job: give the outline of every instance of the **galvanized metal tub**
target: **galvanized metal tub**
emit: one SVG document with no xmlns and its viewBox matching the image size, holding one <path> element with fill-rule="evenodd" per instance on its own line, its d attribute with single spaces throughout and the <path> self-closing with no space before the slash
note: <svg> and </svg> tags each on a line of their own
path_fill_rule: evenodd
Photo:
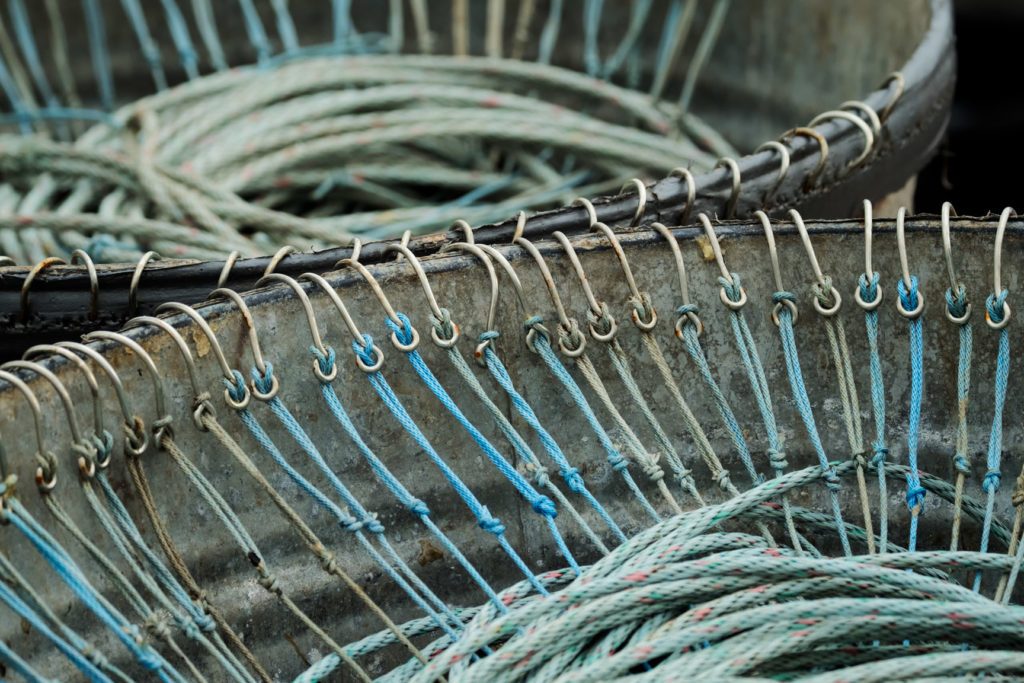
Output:
<svg viewBox="0 0 1024 683">
<path fill-rule="evenodd" d="M 965 454 L 956 449 L 958 328 L 945 314 L 944 292 L 950 285 L 938 221 L 925 217 L 907 221 L 905 252 L 923 298 L 923 360 L 918 376 L 923 384 L 918 453 L 928 505 L 919 517 L 918 550 L 949 548 L 956 454 L 976 460 L 965 482 L 960 548 L 977 549 L 985 500 L 983 456 L 992 433 L 998 333 L 983 322 L 982 301 L 996 286 L 1008 289 L 1011 308 L 1018 288 L 1021 221 L 1010 219 L 1002 246 L 1001 281 L 993 282 L 995 220 L 952 219 L 952 267 L 973 305 L 974 344 Z M 459 566 L 384 486 L 325 409 L 309 346 L 313 342 L 303 305 L 283 283 L 244 294 L 264 356 L 280 383 L 279 396 L 350 490 L 378 515 L 397 551 L 438 595 L 454 606 L 470 606 L 485 600 Z M 193 426 L 194 393 L 182 355 L 168 334 L 148 326 L 125 332 L 155 359 L 177 445 L 193 459 L 252 532 L 281 586 L 339 642 L 352 642 L 382 627 L 347 588 L 325 573 L 266 496 L 211 437 Z M 280 606 L 254 578 L 251 566 L 166 453 L 151 448 L 140 456 L 164 521 L 196 580 L 274 676 L 290 677 L 325 650 L 293 623 L 280 621 Z M 507 539 L 537 573 L 564 565 L 544 523 L 416 377 L 402 351 L 391 346 L 382 306 L 360 275 L 348 269 L 326 275 L 362 332 L 371 334 L 385 358 L 381 371 L 438 452 L 506 527 Z M 503 278 L 492 343 L 512 378 L 593 492 L 629 536 L 651 523 L 605 457 L 590 423 L 526 342 L 524 318 L 541 315 L 554 336 L 558 320 L 537 265 L 521 247 L 499 245 L 524 283 L 524 309 L 520 309 L 508 280 Z M 352 336 L 320 287 L 304 283 L 323 341 L 336 350 L 338 374 L 331 384 L 365 439 L 494 586 L 504 587 L 522 578 L 372 389 L 350 348 Z M 789 468 L 813 467 L 817 462 L 790 388 L 779 333 L 772 320 L 776 284 L 761 224 L 716 224 L 725 266 L 740 277 L 747 299 L 743 312 L 764 366 Z M 333 552 L 343 567 L 397 622 L 422 615 L 336 522 L 313 503 L 261 450 L 223 397 L 214 349 L 196 324 L 180 314 L 170 319 L 196 357 L 199 388 L 208 391 L 219 420 Z M 739 490 L 752 486 L 708 391 L 673 328 L 681 298 L 671 252 L 662 234 L 640 227 L 618 235 L 640 290 L 648 293 L 660 319 L 653 332 L 698 422 Z M 708 361 L 749 443 L 759 474 L 772 478 L 761 415 L 749 387 L 708 237 L 703 229 L 676 227 L 690 295 L 704 329 L 700 339 Z M 619 322 L 617 338 L 626 351 L 635 379 L 709 504 L 729 497 L 703 463 L 632 323 L 631 293 L 606 235 L 598 233 L 570 238 L 596 295 Z M 783 287 L 794 293 L 799 314 L 795 335 L 806 388 L 826 453 L 835 461 L 851 460 L 824 317 L 813 305 L 816 276 L 793 223 L 774 226 Z M 882 303 L 877 310 L 889 463 L 906 466 L 914 387 L 908 319 L 897 310 L 895 290 L 903 275 L 892 221 L 874 221 L 871 269 L 881 273 Z M 823 272 L 843 298 L 839 313 L 848 339 L 866 444 L 874 437 L 865 311 L 853 301 L 856 281 L 865 269 L 864 225 L 856 220 L 811 223 L 809 235 Z M 421 333 L 418 350 L 471 422 L 523 472 L 530 474 L 431 338 L 427 300 L 407 260 L 369 266 L 390 302 Z M 485 270 L 475 256 L 446 253 L 420 259 L 439 305 L 448 307 L 461 335 L 456 347 L 471 365 L 490 299 Z M 106 592 L 110 589 L 72 541 L 57 528 L 31 483 L 36 469 L 33 418 L 20 392 L 0 383 L 6 473 L 18 475 L 17 498 L 57 535 Z M 64 409 L 48 381 L 18 370 L 42 405 L 44 446 L 57 457 L 55 495 L 96 542 L 111 552 L 81 497 Z M 2 529 L 4 548 L 53 608 L 71 624 L 86 626 L 92 618 L 10 526 Z M 114 366 L 146 431 L 158 426 L 153 384 L 140 358 L 115 341 L 93 345 Z M 995 500 L 991 553 L 1004 553 L 1014 514 L 1011 481 L 1021 467 L 1019 426 L 1008 414 L 1003 429 L 1000 467 L 1004 483 Z M 236 305 L 223 300 L 197 309 L 212 327 L 230 365 L 248 376 L 253 363 L 249 333 Z M 881 501 L 868 463 L 868 496 L 877 535 L 879 509 L 887 508 L 889 542 L 905 546 L 909 521 L 903 469 L 890 472 L 888 496 Z M 590 337 L 586 350 L 626 421 L 653 452 L 658 448 L 646 422 L 606 358 L 601 341 Z M 537 241 L 569 316 L 585 323 L 589 305 L 560 243 Z M 2 637 L 41 669 L 61 679 L 70 673 L 41 636 L 3 611 Z M 330 489 L 263 402 L 254 397 L 249 408 L 297 467 L 325 490 Z M 80 370 L 57 357 L 45 361 L 69 390 L 83 432 L 90 430 L 90 394 Z M 109 475 L 131 514 L 144 526 L 146 517 L 126 472 L 118 433 Z M 839 500 L 847 523 L 863 525 L 853 464 L 844 465 Z M 580 373 L 579 360 L 560 356 L 622 449 L 625 438 Z M 827 513 L 829 492 L 823 481 L 794 490 L 792 505 Z M 485 371 L 475 370 L 488 392 L 538 452 L 541 446 Z M 600 553 L 568 520 L 564 538 L 580 562 L 593 561 Z M 801 531 L 826 551 L 841 552 L 829 527 L 801 523 Z M 363 662 L 376 675 L 409 657 L 396 646 Z M 655 484 L 634 461 L 635 480 L 663 514 L 670 513 Z M 115 434 L 122 410 L 101 378 L 103 413 Z M 88 632 L 108 654 L 119 651 L 104 632 Z M 1011 318 L 1006 328 L 1011 349 L 1019 342 L 1019 325 Z M 1008 397 L 1020 392 L 1020 374 L 1009 372 Z M 598 530 L 601 520 L 581 506 L 581 514 Z M 684 508 L 695 505 L 673 488 Z M 860 553 L 864 539 L 850 537 Z M 667 465 L 665 481 L 677 486 Z"/>
</svg>

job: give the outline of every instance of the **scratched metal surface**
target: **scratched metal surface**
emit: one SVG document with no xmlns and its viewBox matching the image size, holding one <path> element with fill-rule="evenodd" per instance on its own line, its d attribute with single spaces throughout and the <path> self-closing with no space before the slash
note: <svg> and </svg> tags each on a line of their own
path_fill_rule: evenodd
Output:
<svg viewBox="0 0 1024 683">
<path fill-rule="evenodd" d="M 292 291 L 279 286 L 246 293 L 264 353 L 281 381 L 281 396 L 346 483 L 381 520 L 400 553 L 443 598 L 460 607 L 484 601 L 451 557 L 431 554 L 424 531 L 378 481 L 323 407 L 312 371 L 308 325 Z M 130 332 L 158 362 L 171 408 L 177 441 L 222 492 L 252 533 L 286 590 L 341 643 L 381 628 L 344 587 L 321 570 L 278 512 L 213 441 L 193 428 L 189 413 L 192 395 L 179 354 L 165 334 L 138 328 Z M 302 658 L 325 653 L 315 640 L 283 615 L 218 524 L 165 454 L 150 451 L 142 456 L 160 507 L 192 571 L 255 652 L 282 681 L 302 668 Z M 358 275 L 345 270 L 328 275 L 361 328 L 374 336 L 385 352 L 384 374 L 442 455 L 506 526 L 511 542 L 537 571 L 561 564 L 542 522 L 484 459 L 469 438 L 418 381 L 401 354 L 390 345 L 381 307 Z M 325 341 L 338 350 L 340 371 L 334 385 L 363 434 L 393 471 L 430 505 L 433 515 L 493 584 L 501 587 L 518 580 L 515 570 L 377 398 L 353 360 L 349 334 L 325 296 L 308 289 Z M 553 327 L 555 316 L 535 263 L 517 247 L 502 247 L 525 283 L 527 312 L 520 311 L 504 279 L 497 325 L 497 349 L 514 379 L 597 496 L 629 534 L 649 523 L 611 471 L 583 418 L 523 341 L 523 315 L 540 313 Z M 924 319 L 925 386 L 920 459 L 922 469 L 951 481 L 955 423 L 957 334 L 944 314 L 943 293 L 948 286 L 937 220 L 908 221 L 908 253 L 927 303 Z M 726 264 L 741 276 L 750 300 L 745 312 L 764 362 L 791 468 L 816 463 L 792 401 L 777 331 L 769 319 L 773 281 L 760 225 L 718 226 Z M 218 368 L 200 333 L 182 316 L 171 318 L 197 355 L 201 384 L 212 392 L 219 419 L 263 466 L 266 474 L 342 559 L 345 567 L 397 621 L 418 616 L 409 601 L 338 526 L 304 497 L 259 449 L 221 397 Z M 670 252 L 662 238 L 639 228 L 621 237 L 640 288 L 649 291 L 661 316 L 656 334 L 694 411 L 741 490 L 749 485 L 710 399 L 672 330 L 679 296 Z M 766 443 L 719 294 L 717 265 L 706 258 L 697 229 L 678 228 L 691 294 L 705 326 L 703 348 L 748 438 L 760 471 L 767 473 Z M 812 276 L 807 256 L 791 225 L 778 225 L 778 246 L 785 286 L 799 296 L 800 316 L 796 332 L 809 393 L 830 458 L 849 458 L 838 395 L 822 321 L 811 306 Z M 955 266 L 974 303 L 975 348 L 970 407 L 970 450 L 977 463 L 983 461 L 991 420 L 997 334 L 983 323 L 982 301 L 992 288 L 994 220 L 953 220 Z M 603 237 L 573 237 L 595 292 L 621 324 L 619 334 L 641 386 L 711 502 L 723 495 L 701 464 L 629 319 L 628 293 L 618 262 Z M 884 286 L 880 337 L 892 462 L 905 463 L 910 374 L 907 323 L 896 311 L 894 294 L 899 268 L 892 222 L 876 220 L 874 261 Z M 822 266 L 845 298 L 840 312 L 850 341 L 866 439 L 872 435 L 864 315 L 852 300 L 856 279 L 863 269 L 862 225 L 852 221 L 812 224 L 812 239 Z M 371 268 L 396 308 L 407 313 L 423 338 L 422 355 L 474 423 L 510 458 L 511 450 L 429 340 L 426 302 L 408 264 L 390 261 Z M 421 259 L 440 304 L 450 308 L 463 336 L 458 346 L 468 358 L 483 327 L 489 292 L 484 271 L 471 256 L 443 255 Z M 0 382 L 0 422 L 7 470 L 20 476 L 18 496 L 55 534 L 106 592 L 113 590 L 70 538 L 55 526 L 33 485 L 31 417 L 21 396 Z M 131 671 L 122 651 L 9 525 L 0 529 L 0 543 L 56 610 Z M 77 483 L 64 414 L 48 384 L 23 373 L 44 406 L 46 444 L 60 459 L 56 494 L 106 552 L 113 550 L 88 511 Z M 37 632 L 24 629 L 8 610 L 0 610 L 0 636 L 45 672 L 62 679 L 74 677 Z M 231 364 L 247 375 L 252 363 L 241 318 L 229 304 L 202 306 Z M 151 384 L 133 355 L 108 344 L 97 346 L 119 371 L 135 409 L 149 424 L 155 417 Z M 570 314 L 585 323 L 586 301 L 559 245 L 539 241 Z M 1020 421 L 1007 419 L 998 518 L 1011 520 L 1010 491 L 1021 462 Z M 1014 219 L 1006 234 L 1003 280 L 1013 307 L 1024 250 L 1024 224 Z M 944 547 L 948 541 L 951 506 L 929 495 L 919 547 Z M 588 350 L 628 420 L 651 448 L 653 443 L 595 340 Z M 88 392 L 76 370 L 52 359 L 50 365 L 73 393 L 80 423 L 89 425 Z M 254 412 L 302 471 L 322 484 L 266 408 L 255 402 Z M 904 541 L 907 517 L 902 483 L 889 482 L 890 539 Z M 145 529 L 142 510 L 126 477 L 118 445 L 110 472 L 130 511 Z M 859 520 L 855 481 L 847 479 L 841 494 L 848 522 Z M 593 558 L 586 541 L 567 523 L 567 540 L 582 562 Z M 824 486 L 797 496 L 796 504 L 824 510 Z M 378 673 L 406 655 L 393 649 L 366 665 Z M 119 413 L 104 382 L 104 411 L 114 426 Z M 981 497 L 982 464 L 969 477 L 968 494 Z M 965 525 L 964 547 L 977 547 L 977 524 Z M 1009 397 L 1020 396 L 1023 375 L 1011 371 Z M 1011 349 L 1022 341 L 1017 320 L 1010 322 Z M 654 501 L 654 487 L 638 472 L 637 479 Z M 515 425 L 525 428 L 508 405 L 499 402 Z M 497 389 L 482 372 L 479 376 L 495 398 Z"/>
</svg>

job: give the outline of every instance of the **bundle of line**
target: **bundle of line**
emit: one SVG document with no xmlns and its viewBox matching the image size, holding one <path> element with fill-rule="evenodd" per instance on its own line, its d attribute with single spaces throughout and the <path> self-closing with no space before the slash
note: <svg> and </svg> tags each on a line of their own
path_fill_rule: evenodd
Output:
<svg viewBox="0 0 1024 683">
<path fill-rule="evenodd" d="M 769 496 L 800 482 L 806 486 L 820 477 L 820 468 L 809 467 L 753 489 L 728 502 L 674 516 L 630 539 L 577 577 L 571 570 L 552 571 L 540 577 L 550 595 L 540 595 L 525 581 L 501 593 L 502 608 L 490 604 L 458 613 L 465 626 L 456 641 L 444 636 L 423 650 L 432 657 L 427 667 L 415 660 L 388 673 L 385 680 L 536 681 L 643 680 L 743 680 L 882 681 L 979 675 L 1019 675 L 1024 673 L 1024 608 L 1009 602 L 1020 565 L 1020 554 L 943 550 L 908 552 L 890 543 L 883 553 L 829 557 L 810 544 L 800 549 L 776 546 L 764 537 L 730 529 L 739 519 L 768 521 L 779 515 Z M 794 516 L 810 538 L 824 539 L 829 519 L 812 511 L 794 507 Z M 388 644 L 393 636 L 383 632 L 345 648 L 356 657 Z M 978 574 L 989 577 L 997 596 L 995 600 L 970 587 Z M 430 632 L 433 626 L 424 619 L 403 626 L 409 636 Z M 851 537 L 863 540 L 865 530 L 849 526 Z M 886 473 L 894 478 L 906 473 L 895 467 Z M 1008 538 L 1007 529 L 1000 527 L 995 535 Z M 853 467 L 839 466 L 847 476 Z"/>
<path fill-rule="evenodd" d="M 28 261 L 83 247 L 97 260 L 116 260 L 150 248 L 175 256 L 212 259 L 231 249 L 255 256 L 285 243 L 314 249 L 347 244 L 355 237 L 374 239 L 443 229 L 460 217 L 476 224 L 504 219 L 520 210 L 537 210 L 567 204 L 573 197 L 615 193 L 630 177 L 659 178 L 680 166 L 706 171 L 722 156 L 737 154 L 729 144 L 699 119 L 674 104 L 567 69 L 537 63 L 489 58 L 365 56 L 304 58 L 267 68 L 236 69 L 203 77 L 127 105 L 70 144 L 30 139 L 5 139 L 0 146 L 10 219 L 0 232 L 0 250 Z"/>
</svg>

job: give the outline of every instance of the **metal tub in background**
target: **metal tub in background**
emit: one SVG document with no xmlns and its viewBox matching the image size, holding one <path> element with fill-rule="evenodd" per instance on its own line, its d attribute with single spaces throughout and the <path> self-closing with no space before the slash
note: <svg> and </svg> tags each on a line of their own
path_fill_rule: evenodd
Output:
<svg viewBox="0 0 1024 683">
<path fill-rule="evenodd" d="M 50 131 L 54 142 L 12 136 L 0 148 L 9 221 L 0 225 L 0 250 L 19 265 L 0 260 L 0 321 L 9 331 L 4 343 L 15 348 L 28 339 L 54 339 L 118 322 L 170 299 L 193 302 L 215 288 L 230 251 L 242 255 L 226 280 L 236 288 L 249 288 L 282 244 L 315 251 L 403 232 L 441 230 L 459 217 L 477 226 L 497 222 L 495 240 L 511 233 L 517 210 L 537 211 L 525 226 L 530 236 L 586 230 L 585 212 L 565 206 L 575 196 L 610 195 L 635 175 L 650 185 L 641 222 L 687 223 L 684 206 L 728 219 L 763 208 L 777 216 L 794 207 L 813 217 L 847 217 L 864 197 L 879 199 L 903 187 L 934 151 L 948 118 L 954 63 L 950 2 L 942 0 L 908 2 L 775 2 L 754 8 L 719 1 L 451 3 L 285 3 L 256 1 L 249 3 L 10 3 L 7 17 L 11 132 Z M 350 149 L 322 131 L 304 148 L 302 165 L 266 173 L 267 187 L 244 189 L 249 166 L 223 159 L 246 145 L 290 138 L 296 110 L 318 125 L 346 126 L 390 136 L 392 147 Z M 501 91 L 498 97 L 383 96 L 336 121 L 327 102 L 343 85 L 407 87 L 402 64 L 423 70 L 421 86 Z M 282 88 L 317 75 L 354 81 L 301 94 L 241 107 L 250 95 Z M 347 252 L 328 249 L 326 254 L 288 254 L 279 265 L 283 273 L 322 272 Z M 610 224 L 634 219 L 638 202 L 627 195 L 594 200 L 599 217 Z M 98 262 L 99 309 L 88 309 L 91 274 L 82 261 Z M 74 261 L 77 265 L 33 268 L 46 255 Z M 128 296 L 134 267 L 101 264 L 136 262 L 138 300 Z M 197 185 L 188 179 L 207 162 L 213 164 Z M 101 119 L 87 133 L 75 116 Z M 318 157 L 327 141 L 346 152 Z M 426 254 L 434 242 L 416 240 L 411 248 Z M 197 121 L 219 121 L 199 138 Z M 288 159 L 289 147 L 260 157 Z M 358 77 L 382 64 L 383 75 Z M 120 165 L 109 169 L 105 154 L 113 154 Z M 169 261 L 190 254 L 201 263 Z M 688 166 L 695 179 L 670 170 Z M 152 249 L 168 261 L 141 257 Z M 61 146 L 77 134 L 73 153 Z M 223 122 L 215 115 L 240 107 Z M 407 142 L 410 131 L 427 138 Z"/>
</svg>

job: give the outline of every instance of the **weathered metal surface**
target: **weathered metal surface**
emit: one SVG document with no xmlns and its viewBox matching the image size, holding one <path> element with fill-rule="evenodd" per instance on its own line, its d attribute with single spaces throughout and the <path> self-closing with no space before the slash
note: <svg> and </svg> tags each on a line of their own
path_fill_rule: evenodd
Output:
<svg viewBox="0 0 1024 683">
<path fill-rule="evenodd" d="M 320 403 L 304 315 L 291 290 L 279 285 L 246 294 L 265 354 L 281 381 L 281 396 L 346 483 L 382 519 L 399 552 L 443 598 L 459 606 L 484 600 L 452 558 L 424 554 L 422 529 L 381 485 Z M 382 628 L 341 584 L 323 573 L 270 502 L 210 439 L 193 428 L 190 413 L 192 395 L 180 356 L 167 335 L 148 328 L 129 331 L 157 360 L 173 414 L 176 439 L 235 508 L 288 592 L 342 643 Z M 192 571 L 253 649 L 282 680 L 303 666 L 291 639 L 307 658 L 323 650 L 310 636 L 282 616 L 217 523 L 164 453 L 142 455 L 161 510 Z M 358 274 L 343 270 L 328 275 L 362 329 L 374 336 L 386 355 L 384 373 L 439 451 L 507 527 L 511 542 L 537 571 L 562 564 L 541 521 L 481 455 L 468 436 L 423 388 L 400 353 L 389 344 L 382 309 Z M 338 350 L 340 371 L 334 385 L 359 428 L 389 467 L 432 507 L 433 515 L 495 586 L 519 579 L 511 565 L 381 403 L 354 362 L 349 334 L 325 295 L 308 289 L 325 340 Z M 526 287 L 528 311 L 520 311 L 504 279 L 496 345 L 514 379 L 597 496 L 629 534 L 649 524 L 612 473 L 586 423 L 523 340 L 523 317 L 537 312 L 553 325 L 554 313 L 535 264 L 520 248 L 504 247 Z M 951 481 L 955 425 L 957 334 L 944 314 L 943 293 L 948 285 L 937 221 L 908 222 L 908 254 L 927 303 L 924 319 L 925 393 L 919 458 L 923 469 Z M 727 266 L 740 275 L 749 297 L 746 314 L 766 369 L 791 468 L 816 462 L 791 398 L 777 330 L 768 317 L 774 285 L 760 225 L 718 225 Z M 672 329 L 679 297 L 670 250 L 657 234 L 639 228 L 621 237 L 640 287 L 650 292 L 661 317 L 656 333 L 689 403 L 740 488 L 749 485 L 712 402 Z M 270 479 L 338 554 L 346 568 L 397 621 L 417 616 L 408 599 L 389 582 L 349 536 L 306 499 L 260 450 L 222 399 L 218 369 L 200 333 L 181 316 L 172 319 L 198 356 L 201 383 L 213 393 L 219 418 L 261 465 Z M 768 473 L 764 435 L 719 294 L 717 265 L 707 258 L 698 229 L 678 228 L 691 294 L 706 329 L 702 340 L 710 362 L 746 433 L 760 471 Z M 777 228 L 784 284 L 799 297 L 800 317 L 796 329 L 804 375 L 827 452 L 836 460 L 850 457 L 823 322 L 811 306 L 812 274 L 806 253 L 791 225 Z M 983 323 L 982 299 L 991 291 L 994 221 L 953 221 L 955 266 L 974 303 L 974 357 L 969 418 L 970 452 L 981 462 L 991 422 L 997 334 Z M 602 236 L 572 238 L 597 296 L 608 302 L 640 385 L 710 502 L 723 495 L 703 467 L 629 321 L 628 293 L 618 262 Z M 885 299 L 879 310 L 891 461 L 905 463 L 910 379 L 907 321 L 895 311 L 895 285 L 900 272 L 892 223 L 875 223 L 874 266 L 881 273 Z M 862 225 L 846 221 L 813 225 L 812 240 L 822 266 L 844 298 L 841 314 L 849 337 L 866 436 L 872 434 L 864 314 L 853 302 L 853 288 L 864 266 Z M 508 456 L 511 450 L 429 340 L 428 308 L 407 262 L 386 262 L 371 268 L 396 308 L 407 313 L 422 335 L 421 353 L 471 420 Z M 468 256 L 444 255 L 422 259 L 440 305 L 449 307 L 464 336 L 458 346 L 468 358 L 483 324 L 489 295 L 483 270 Z M 44 406 L 46 443 L 61 459 L 55 494 L 106 551 L 111 550 L 79 493 L 64 415 L 49 385 L 24 373 Z M 54 526 L 32 484 L 34 443 L 28 437 L 31 417 L 20 395 L 6 386 L 0 393 L 0 422 L 9 471 L 20 475 L 19 498 L 47 525 Z M 121 652 L 11 527 L 2 527 L 0 542 L 55 609 L 111 653 Z M 218 303 L 200 309 L 215 330 L 232 366 L 247 374 L 252 363 L 241 318 L 230 304 Z M 25 632 L 9 612 L 0 610 L 0 636 L 46 672 L 63 680 L 69 672 L 37 632 Z M 119 371 L 137 412 L 150 424 L 154 418 L 152 388 L 136 357 L 108 343 L 99 347 Z M 585 322 L 586 300 L 557 242 L 540 243 L 571 316 Z M 996 510 L 1001 519 L 1010 517 L 1010 483 L 1021 467 L 1022 425 L 1008 416 L 1004 444 L 1004 485 Z M 1013 220 L 1005 236 L 1003 276 L 1012 307 L 1021 285 L 1024 222 Z M 929 495 L 918 547 L 947 546 L 951 506 Z M 891 540 L 905 541 L 908 518 L 902 485 L 894 481 L 883 504 L 889 506 Z M 322 483 L 265 407 L 254 401 L 253 411 L 301 470 Z M 77 370 L 53 359 L 50 365 L 72 392 L 83 427 L 88 421 L 88 392 Z M 141 521 L 142 511 L 117 455 L 110 471 L 130 511 Z M 590 354 L 615 397 L 624 395 L 597 341 L 589 340 Z M 112 590 L 70 538 L 57 528 L 53 531 L 105 590 Z M 855 482 L 848 479 L 841 494 L 848 522 L 859 522 Z M 567 540 L 582 562 L 593 558 L 585 540 L 566 524 Z M 625 398 L 616 399 L 626 418 L 651 446 L 640 416 Z M 808 508 L 825 509 L 825 485 L 793 501 Z M 981 497 L 982 466 L 970 475 L 967 494 Z M 1011 371 L 1008 397 L 1024 390 L 1024 374 Z M 962 547 L 977 548 L 977 525 L 967 523 Z M 114 426 L 118 412 L 104 381 L 105 412 Z M 1010 323 L 1011 349 L 1022 343 L 1017 319 Z M 393 651 L 369 667 L 381 667 L 406 653 Z M 497 389 L 482 372 L 481 379 L 497 399 Z M 654 487 L 638 473 L 637 479 L 650 495 Z M 500 403 L 527 435 L 510 406 Z M 589 509 L 580 511 L 601 530 Z"/>
</svg>

